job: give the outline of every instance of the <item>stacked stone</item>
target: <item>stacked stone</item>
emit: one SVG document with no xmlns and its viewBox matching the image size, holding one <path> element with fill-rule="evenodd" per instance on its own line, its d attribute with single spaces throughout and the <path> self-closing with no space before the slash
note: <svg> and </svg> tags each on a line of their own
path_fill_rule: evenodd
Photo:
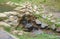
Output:
<svg viewBox="0 0 60 39">
<path fill-rule="evenodd" d="M 15 8 L 14 10 L 20 12 L 20 14 L 31 14 L 35 13 L 39 11 L 37 6 L 35 4 L 34 7 L 31 3 L 27 2 L 23 3 L 25 4 L 20 5 L 20 6 Z"/>
<path fill-rule="evenodd" d="M 33 14 L 39 14 L 37 15 L 41 14 L 38 12 L 40 12 L 37 6 L 35 5 L 30 4 L 32 3 L 27 2 L 15 8 L 14 11 L 4 12 L 5 13 L 0 13 L 0 18 L 7 18 L 9 19 L 5 20 L 1 19 L 4 21 L 2 22 L 0 22 L 1 24 L 0 25 L 1 25 L 5 24 L 7 27 L 8 23 L 11 27 L 11 24 L 13 26 L 17 26 L 21 20 L 19 19 L 22 18 L 24 17 L 25 14 L 28 18 L 27 14 L 28 15 L 30 15 L 33 20 L 31 21 L 34 21 L 36 25 L 42 27 L 40 28 L 44 28 L 48 26 L 48 24 L 44 23 L 43 24 L 40 20 L 36 19 L 33 19 L 36 18 Z M 32 26 L 36 26 L 31 23 L 27 23 L 24 19 L 24 21 L 26 24 L 25 23 L 26 26 L 24 27 L 28 27 L 28 28 Z M 55 29 L 56 28 L 55 25 L 52 25 L 52 29 Z M 46 18 L 45 14 L 44 16 L 43 14 L 42 18 Z M 51 13 L 49 17 L 53 16 L 52 15 Z M 54 20 L 51 20 L 51 22 L 54 22 Z M 8 1 L 7 5 L 9 3 Z M 32 17 L 34 16 L 34 18 Z M 49 19 L 50 21 L 50 18 Z M 26 18 L 26 20 L 27 20 L 27 19 Z M 19 20 L 19 21 L 18 22 L 18 20 Z"/>
<path fill-rule="evenodd" d="M 0 25 L 12 27 L 10 26 L 17 26 L 18 22 L 17 23 L 18 19 L 18 16 L 17 18 L 18 13 L 14 11 L 8 11 L 10 12 L 6 12 L 0 13 Z M 6 19 L 5 20 L 5 18 L 6 18 Z"/>
</svg>

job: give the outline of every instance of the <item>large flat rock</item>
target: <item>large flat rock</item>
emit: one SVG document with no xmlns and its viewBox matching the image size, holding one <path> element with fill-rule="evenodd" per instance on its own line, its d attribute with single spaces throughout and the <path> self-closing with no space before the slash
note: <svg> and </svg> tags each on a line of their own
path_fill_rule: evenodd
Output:
<svg viewBox="0 0 60 39">
<path fill-rule="evenodd" d="M 0 30 L 0 39 L 18 39 L 8 33 L 4 31 Z"/>
</svg>

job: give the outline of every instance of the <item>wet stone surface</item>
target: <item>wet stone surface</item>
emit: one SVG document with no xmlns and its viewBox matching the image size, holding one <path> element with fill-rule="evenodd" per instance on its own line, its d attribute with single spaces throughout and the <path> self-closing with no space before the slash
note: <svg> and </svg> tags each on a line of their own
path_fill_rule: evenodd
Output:
<svg viewBox="0 0 60 39">
<path fill-rule="evenodd" d="M 0 39 L 16 39 L 14 38 L 8 34 L 4 31 L 1 31 L 0 29 Z"/>
<path fill-rule="evenodd" d="M 32 27 L 32 23 L 27 23 L 25 27 L 28 28 Z"/>
</svg>

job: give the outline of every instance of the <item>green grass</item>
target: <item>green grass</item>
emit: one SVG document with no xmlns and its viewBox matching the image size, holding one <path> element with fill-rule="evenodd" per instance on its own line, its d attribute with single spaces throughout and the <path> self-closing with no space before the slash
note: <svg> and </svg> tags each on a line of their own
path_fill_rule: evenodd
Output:
<svg viewBox="0 0 60 39">
<path fill-rule="evenodd" d="M 5 12 L 11 11 L 16 7 L 12 7 L 7 5 L 1 5 L 0 3 L 0 13 Z"/>
<path fill-rule="evenodd" d="M 37 35 L 39 34 L 33 35 L 29 32 L 26 33 L 28 34 L 24 33 L 23 35 L 14 35 L 20 39 L 60 39 L 60 37 L 55 34 L 47 34 L 45 33 L 41 34 Z M 10 33 L 11 29 L 11 27 L 4 27 L 6 31 Z M 18 27 L 18 30 L 23 30 L 21 28 L 19 29 Z M 12 33 L 12 35 L 13 35 L 13 34 Z"/>
<path fill-rule="evenodd" d="M 55 24 L 49 20 L 46 18 L 47 19 L 42 18 L 42 15 L 41 17 L 42 14 L 38 15 L 34 14 L 40 21 L 49 25 L 50 26 L 53 24 Z"/>
<path fill-rule="evenodd" d="M 51 34 L 53 35 L 47 34 L 43 33 L 45 34 L 36 35 L 35 37 L 31 35 L 28 33 L 26 34 L 25 34 L 21 36 L 14 35 L 16 36 L 20 39 L 60 39 L 60 37 L 55 36 L 57 35 Z M 49 0 L 45 1 L 46 0 L 10 0 L 11 1 L 19 3 L 22 3 L 28 1 L 34 4 L 40 5 L 40 3 L 43 3 L 49 5 L 47 6 L 52 6 L 53 5 L 58 9 L 60 9 L 60 2 L 56 2 L 55 4 L 50 0 L 50 3 Z M 11 28 L 7 27 L 5 27 L 5 30 L 8 32 L 10 32 Z M 0 3 L 4 2 L 9 1 L 9 0 L 0 0 Z M 50 25 L 50 23 L 49 21 L 46 20 L 48 19 L 42 19 L 46 21 L 44 22 L 48 22 Z M 41 16 L 39 19 L 42 20 Z M 19 27 L 18 30 L 21 30 Z M 60 26 L 59 24 L 58 26 Z M 4 9 L 4 11 L 5 11 L 5 10 Z M 52 24 L 53 23 L 51 23 L 51 24 Z"/>
<path fill-rule="evenodd" d="M 53 35 L 43 34 L 39 35 L 35 36 L 37 37 L 33 37 L 29 36 L 28 38 L 28 35 L 19 36 L 20 39 L 60 39 L 60 38 Z"/>
<path fill-rule="evenodd" d="M 12 31 L 11 30 L 11 28 L 9 27 L 4 27 L 4 29 L 8 32 Z"/>
<path fill-rule="evenodd" d="M 60 39 L 60 37 L 56 36 L 58 35 L 52 34 L 45 34 L 47 33 L 39 34 L 38 36 L 38 34 L 34 36 L 28 32 L 26 33 L 28 34 L 18 35 L 14 35 L 20 39 Z M 10 32 L 11 28 L 5 27 L 5 30 L 8 32 Z M 12 33 L 12 35 L 13 35 L 13 34 Z"/>
</svg>

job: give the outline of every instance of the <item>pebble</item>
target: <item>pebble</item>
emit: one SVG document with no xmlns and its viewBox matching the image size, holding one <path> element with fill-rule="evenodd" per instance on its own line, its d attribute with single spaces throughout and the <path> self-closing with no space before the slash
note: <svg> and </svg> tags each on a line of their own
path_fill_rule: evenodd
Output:
<svg viewBox="0 0 60 39">
<path fill-rule="evenodd" d="M 10 4 L 12 2 L 10 1 L 9 1 L 5 4 Z"/>
<path fill-rule="evenodd" d="M 50 12 L 49 17 L 53 16 L 52 12 L 51 14 Z"/>
<path fill-rule="evenodd" d="M 56 30 L 56 32 L 59 32 L 60 34 L 60 28 L 59 26 Z"/>
<path fill-rule="evenodd" d="M 17 7 L 13 10 L 20 10 L 21 8 L 22 7 Z"/>
<path fill-rule="evenodd" d="M 18 35 L 23 35 L 23 33 L 18 33 Z"/>
<path fill-rule="evenodd" d="M 3 13 L 0 13 L 0 17 L 7 17 L 7 15 Z"/>
<path fill-rule="evenodd" d="M 18 35 L 23 35 L 24 33 L 24 31 L 19 31 Z"/>
<path fill-rule="evenodd" d="M 35 30 L 31 33 L 34 34 L 42 34 L 44 32 L 41 30 Z"/>
<path fill-rule="evenodd" d="M 41 24 L 41 21 L 37 19 L 35 20 L 36 24 Z"/>
<path fill-rule="evenodd" d="M 14 11 L 10 11 L 8 12 L 4 12 L 4 14 L 8 15 L 12 14 L 10 15 L 18 15 L 18 13 Z"/>
<path fill-rule="evenodd" d="M 34 8 L 36 10 L 39 8 L 35 5 Z"/>
<path fill-rule="evenodd" d="M 54 20 L 52 20 L 50 21 L 55 23 L 57 21 Z"/>
<path fill-rule="evenodd" d="M 18 30 L 12 30 L 11 33 L 13 34 L 17 34 L 18 32 Z"/>
<path fill-rule="evenodd" d="M 18 3 L 14 3 L 16 5 L 20 5 Z"/>
<path fill-rule="evenodd" d="M 41 13 L 39 11 L 35 11 L 37 12 L 35 13 L 39 15 Z"/>
<path fill-rule="evenodd" d="M 55 24 L 54 24 L 51 26 L 52 30 L 55 30 L 56 28 Z"/>
<path fill-rule="evenodd" d="M 31 13 L 27 12 L 24 14 L 28 15 Z"/>
<path fill-rule="evenodd" d="M 17 26 L 18 24 L 17 20 L 12 20 L 14 21 L 8 20 L 3 21 L 7 23 L 10 25 Z"/>
<path fill-rule="evenodd" d="M 46 19 L 48 17 L 46 15 L 42 15 L 42 18 Z"/>
<path fill-rule="evenodd" d="M 48 26 L 48 24 L 42 23 L 41 26 L 41 28 L 44 28 Z"/>
<path fill-rule="evenodd" d="M 0 26 L 11 27 L 8 23 L 2 22 L 0 22 Z"/>
</svg>

